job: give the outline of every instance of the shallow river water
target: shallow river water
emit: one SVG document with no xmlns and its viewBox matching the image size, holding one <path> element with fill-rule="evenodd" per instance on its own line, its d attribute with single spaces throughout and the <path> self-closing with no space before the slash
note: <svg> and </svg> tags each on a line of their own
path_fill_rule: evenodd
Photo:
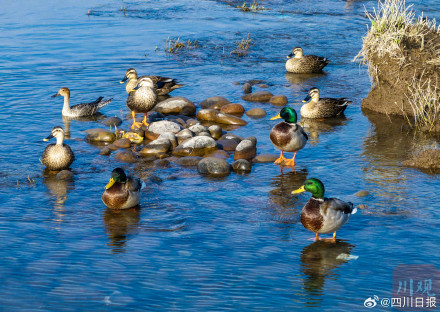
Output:
<svg viewBox="0 0 440 312">
<path fill-rule="evenodd" d="M 368 22 L 363 13 L 377 5 L 376 1 L 266 1 L 261 3 L 272 10 L 256 13 L 242 12 L 233 7 L 239 2 L 182 0 L 172 1 L 46 1 L 3 2 L 0 11 L 0 106 L 0 133 L 2 139 L 0 153 L 0 279 L 0 307 L 6 311 L 142 311 L 204 311 L 213 310 L 268 311 L 314 310 L 319 311 L 362 311 L 367 297 L 392 297 L 392 270 L 399 264 L 439 264 L 438 248 L 440 217 L 439 177 L 403 167 L 400 163 L 419 149 L 435 144 L 436 138 L 408 131 L 401 121 L 361 111 L 361 102 L 368 94 L 370 82 L 366 68 L 353 61 L 361 46 Z M 100 197 L 112 169 L 120 165 L 131 173 L 142 169 L 99 154 L 99 148 L 86 142 L 84 130 L 103 126 L 97 121 L 70 121 L 70 144 L 78 159 L 73 163 L 74 181 L 66 182 L 43 176 L 43 168 L 39 160 L 46 145 L 42 140 L 55 125 L 66 126 L 61 117 L 62 99 L 49 97 L 64 86 L 71 88 L 73 104 L 103 96 L 114 98 L 102 111 L 104 115 L 125 118 L 127 113 L 125 87 L 119 84 L 128 67 L 135 67 L 138 73 L 168 76 L 179 79 L 186 86 L 173 92 L 172 96 L 184 96 L 197 103 L 208 97 L 218 95 L 243 104 L 246 109 L 261 107 L 269 114 L 263 119 L 244 118 L 249 124 L 230 132 L 244 137 L 256 136 L 258 153 L 278 153 L 269 141 L 269 132 L 275 123 L 268 119 L 278 113 L 279 106 L 243 102 L 241 86 L 233 83 L 256 79 L 264 80 L 273 94 L 284 94 L 298 111 L 308 89 L 316 85 L 325 97 L 348 97 L 354 102 L 346 109 L 346 118 L 330 125 L 312 124 L 306 128 L 311 140 L 298 154 L 295 172 L 270 164 L 255 164 L 248 175 L 231 174 L 222 180 L 200 176 L 196 169 L 172 165 L 167 168 L 146 167 L 141 170 L 152 177 L 143 191 L 140 209 L 116 213 L 105 209 Z M 304 229 L 298 216 L 310 194 L 290 195 L 308 177 L 318 177 L 325 183 L 327 195 L 364 205 L 338 233 L 338 243 L 312 242 L 314 234 Z M 331 60 L 324 74 L 303 78 L 285 73 L 284 61 L 294 46 L 302 46 L 306 54 L 324 55 Z M 169 56 L 164 51 L 167 37 L 197 40 L 201 47 Z M 440 18 L 440 7 L 436 1 L 417 1 L 414 9 L 427 12 L 428 17 Z M 239 57 L 231 53 L 237 42 L 249 35 L 253 42 L 248 55 Z M 357 256 L 350 260 L 335 259 L 340 253 Z M 371 193 L 361 199 L 353 195 L 362 189 Z"/>
</svg>

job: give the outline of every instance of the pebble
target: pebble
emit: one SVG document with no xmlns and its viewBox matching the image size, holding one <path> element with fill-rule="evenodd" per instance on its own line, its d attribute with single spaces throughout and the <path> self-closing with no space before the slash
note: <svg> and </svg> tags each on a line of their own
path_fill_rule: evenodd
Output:
<svg viewBox="0 0 440 312">
<path fill-rule="evenodd" d="M 244 139 L 241 137 L 231 133 L 228 133 L 224 135 L 219 139 L 229 140 L 233 140 L 237 142 L 238 143 L 239 143 Z"/>
<path fill-rule="evenodd" d="M 123 150 L 124 151 L 119 151 L 119 152 L 115 154 L 114 158 L 122 162 L 128 163 L 132 163 L 136 162 L 137 159 L 135 155 L 131 151 L 127 151 Z"/>
<path fill-rule="evenodd" d="M 192 131 L 195 135 L 196 135 L 202 132 L 206 132 L 207 130 L 207 128 L 206 127 L 201 125 L 202 124 L 196 124 L 194 125 L 189 127 L 188 130 Z"/>
<path fill-rule="evenodd" d="M 286 96 L 282 95 L 275 95 L 277 96 L 273 96 L 270 100 L 270 103 L 277 106 L 283 106 L 287 104 L 288 102 L 288 100 Z"/>
<path fill-rule="evenodd" d="M 245 139 L 238 144 L 235 150 L 234 156 L 234 160 L 243 159 L 249 160 L 253 159 L 256 155 L 256 150 L 257 152 L 256 145 L 253 141 Z"/>
<path fill-rule="evenodd" d="M 187 157 L 182 157 L 177 159 L 175 162 L 175 164 L 186 167 L 192 167 L 197 166 L 197 165 L 202 158 L 203 157 L 195 156 L 185 156 Z"/>
<path fill-rule="evenodd" d="M 122 123 L 122 119 L 118 117 L 114 116 L 116 117 L 111 117 L 107 118 L 100 123 L 104 124 L 106 126 L 116 127 L 121 125 Z"/>
<path fill-rule="evenodd" d="M 276 158 L 277 160 L 279 156 L 277 155 L 266 153 L 262 153 L 253 158 L 252 161 L 254 163 L 271 163 L 275 162 Z"/>
<path fill-rule="evenodd" d="M 247 94 L 241 97 L 243 100 L 251 102 L 268 102 L 273 96 L 273 94 L 267 91 L 259 91 L 249 94 Z"/>
<path fill-rule="evenodd" d="M 166 159 L 158 159 L 154 161 L 154 166 L 158 168 L 165 168 L 170 167 L 170 161 Z"/>
<path fill-rule="evenodd" d="M 222 136 L 223 132 L 222 128 L 220 126 L 216 125 L 213 125 L 209 127 L 208 130 L 213 138 L 215 139 L 219 139 Z"/>
<path fill-rule="evenodd" d="M 361 190 L 361 191 L 356 192 L 354 195 L 358 197 L 365 197 L 370 195 L 370 192 L 369 192 L 365 190 Z"/>
<path fill-rule="evenodd" d="M 267 114 L 265 110 L 260 108 L 253 108 L 247 111 L 246 110 L 246 115 L 250 117 L 257 118 L 262 118 L 266 116 Z"/>
<path fill-rule="evenodd" d="M 202 156 L 211 152 L 218 149 L 217 143 L 213 138 L 204 136 L 198 136 L 189 139 L 185 141 L 178 145 L 176 149 L 175 148 L 172 155 L 181 156 Z"/>
<path fill-rule="evenodd" d="M 151 132 L 159 135 L 163 133 L 169 132 L 176 133 L 180 132 L 183 128 L 180 124 L 171 121 L 165 120 L 161 120 L 163 121 L 159 121 L 151 123 L 148 128 L 148 132 Z"/>
<path fill-rule="evenodd" d="M 225 113 L 223 114 L 241 115 L 245 112 L 243 105 L 236 103 L 230 103 L 232 104 L 228 104 L 221 107 L 220 112 Z"/>
<path fill-rule="evenodd" d="M 167 99 L 156 104 L 155 109 L 158 112 L 164 115 L 178 115 L 180 114 L 188 116 L 194 116 L 196 111 L 196 106 L 189 100 L 187 98 L 178 96 L 179 97 L 171 97 Z"/>
<path fill-rule="evenodd" d="M 119 148 L 130 148 L 131 146 L 131 141 L 127 138 L 121 138 L 123 139 L 118 139 L 111 144 Z"/>
<path fill-rule="evenodd" d="M 86 140 L 92 142 L 112 142 L 116 140 L 116 136 L 115 133 L 106 129 L 98 128 L 94 128 L 96 129 L 91 129 L 84 131 L 87 133 L 86 136 Z"/>
<path fill-rule="evenodd" d="M 235 151 L 236 147 L 240 143 L 234 140 L 221 139 L 217 141 L 217 143 L 219 148 L 225 151 Z"/>
<path fill-rule="evenodd" d="M 109 156 L 111 154 L 111 150 L 107 147 L 103 147 L 100 151 L 100 153 L 98 154 L 105 156 Z"/>
<path fill-rule="evenodd" d="M 226 151 L 222 150 L 217 150 L 213 152 L 203 156 L 205 157 L 203 158 L 210 157 L 214 157 L 221 158 L 226 160 L 229 159 L 229 155 Z"/>
<path fill-rule="evenodd" d="M 236 125 L 243 126 L 247 124 L 247 122 L 240 118 L 236 116 L 225 114 L 213 109 L 201 109 L 197 114 L 197 119 L 206 121 L 210 121 L 222 124 Z"/>
<path fill-rule="evenodd" d="M 203 158 L 198 164 L 197 166 L 199 173 L 208 175 L 217 176 L 224 176 L 229 175 L 230 171 L 230 166 L 226 160 L 220 158 L 212 157 L 206 157 L 208 158 Z"/>
<path fill-rule="evenodd" d="M 269 85 L 265 84 L 258 84 L 257 86 L 260 88 L 269 88 Z"/>
<path fill-rule="evenodd" d="M 186 140 L 191 138 L 195 136 L 195 134 L 191 131 L 188 129 L 184 129 L 175 135 L 177 139 L 179 145 L 180 144 Z"/>
<path fill-rule="evenodd" d="M 202 101 L 200 104 L 202 108 L 202 109 L 209 108 L 215 109 L 219 109 L 223 106 L 231 103 L 226 98 L 219 96 L 213 96 Z"/>
<path fill-rule="evenodd" d="M 242 89 L 245 95 L 246 94 L 252 93 L 252 87 L 250 83 L 244 83 L 242 87 Z"/>
<path fill-rule="evenodd" d="M 248 173 L 251 172 L 251 169 L 252 165 L 251 164 L 248 160 L 244 159 L 238 159 L 232 163 L 232 168 L 234 172 L 244 173 Z"/>
<path fill-rule="evenodd" d="M 177 138 L 175 134 L 170 132 L 167 132 L 160 135 L 157 140 L 164 139 L 168 139 L 170 141 L 171 145 L 171 149 L 177 148 L 178 144 Z"/>
<path fill-rule="evenodd" d="M 258 79 L 251 79 L 253 80 L 249 80 L 248 82 L 251 86 L 259 84 L 264 83 L 264 80 Z"/>
<path fill-rule="evenodd" d="M 170 140 L 166 138 L 158 138 L 158 139 L 151 142 L 144 146 L 144 147 L 140 152 L 142 156 L 150 156 L 155 155 L 159 153 L 166 153 L 170 150 L 172 145 L 171 144 Z"/>
</svg>

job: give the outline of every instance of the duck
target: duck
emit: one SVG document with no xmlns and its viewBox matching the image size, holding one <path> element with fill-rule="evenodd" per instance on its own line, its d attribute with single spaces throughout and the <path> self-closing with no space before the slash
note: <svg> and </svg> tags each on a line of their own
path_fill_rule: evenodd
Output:
<svg viewBox="0 0 440 312">
<path fill-rule="evenodd" d="M 52 130 L 49 136 L 42 140 L 49 141 L 50 139 L 55 137 L 57 141 L 56 144 L 49 144 L 44 150 L 42 158 L 42 162 L 49 170 L 54 171 L 58 171 L 68 169 L 75 159 L 74 153 L 68 144 L 64 144 L 64 132 L 63 128 L 59 126 L 55 126 Z"/>
<path fill-rule="evenodd" d="M 127 106 L 131 111 L 133 119 L 133 123 L 130 129 L 138 128 L 142 126 L 142 124 L 148 127 L 149 125 L 147 121 L 147 114 L 157 103 L 158 97 L 154 87 L 153 81 L 147 77 L 143 77 L 138 80 L 138 85 L 131 90 L 133 91 L 129 93 L 126 103 Z M 135 117 L 135 113 L 144 113 L 144 118 L 142 123 L 136 122 Z"/>
<path fill-rule="evenodd" d="M 308 91 L 308 94 L 304 100 L 305 104 L 301 107 L 300 112 L 301 116 L 306 118 L 315 119 L 321 119 L 338 117 L 343 115 L 346 108 L 353 101 L 350 101 L 345 98 L 320 98 L 320 92 L 318 88 L 314 87 Z"/>
<path fill-rule="evenodd" d="M 303 55 L 303 50 L 299 47 L 295 47 L 292 51 L 287 57 L 288 59 L 285 65 L 286 69 L 288 72 L 304 74 L 302 73 L 316 73 L 321 72 L 326 65 L 331 62 L 326 58 L 313 55 Z"/>
<path fill-rule="evenodd" d="M 270 130 L 270 140 L 275 147 L 281 151 L 280 157 L 273 164 L 281 164 L 284 162 L 285 165 L 294 167 L 295 163 L 295 159 L 297 152 L 305 146 L 308 140 L 308 136 L 300 125 L 297 124 L 297 113 L 292 107 L 283 107 L 278 115 L 277 115 L 269 120 L 273 120 L 281 118 L 285 120 L 277 124 Z M 283 152 L 294 152 L 294 155 L 292 159 L 286 159 L 283 154 Z"/>
<path fill-rule="evenodd" d="M 140 201 L 140 191 L 142 186 L 141 181 L 137 178 L 126 174 L 122 168 L 115 168 L 112 172 L 110 180 L 106 186 L 101 198 L 103 202 L 108 208 L 113 209 L 126 209 L 134 207 L 138 205 Z"/>
<path fill-rule="evenodd" d="M 98 112 L 100 109 L 110 103 L 113 99 L 103 100 L 103 97 L 100 97 L 96 100 L 94 102 L 77 104 L 71 107 L 70 104 L 70 91 L 68 87 L 63 87 L 55 94 L 51 96 L 53 97 L 64 96 L 64 105 L 62 111 L 62 116 L 71 117 L 82 117 L 91 116 Z"/>
<path fill-rule="evenodd" d="M 128 80 L 126 87 L 126 92 L 129 94 L 134 87 L 138 84 L 138 79 L 146 77 L 152 79 L 157 95 L 168 95 L 172 91 L 176 89 L 180 88 L 184 86 L 183 84 L 178 84 L 176 79 L 166 77 L 149 75 L 151 76 L 144 76 L 138 77 L 135 68 L 129 68 L 126 72 L 125 77 L 119 82 L 122 84 Z"/>
<path fill-rule="evenodd" d="M 298 194 L 304 192 L 310 192 L 312 196 L 302 209 L 300 217 L 301 222 L 304 227 L 309 230 L 316 233 L 315 239 L 319 240 L 319 234 L 324 234 L 333 233 L 333 237 L 332 241 L 336 242 L 336 233 L 349 219 L 351 215 L 357 213 L 357 208 L 353 208 L 353 204 L 350 202 L 345 202 L 336 198 L 325 198 L 324 195 L 325 190 L 324 185 L 318 178 L 310 178 L 305 181 L 305 184 L 298 189 L 293 191 L 292 194 Z"/>
</svg>

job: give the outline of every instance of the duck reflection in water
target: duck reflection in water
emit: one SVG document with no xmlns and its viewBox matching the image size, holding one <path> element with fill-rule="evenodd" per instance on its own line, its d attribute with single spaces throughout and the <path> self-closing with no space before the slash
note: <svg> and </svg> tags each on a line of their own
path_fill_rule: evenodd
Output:
<svg viewBox="0 0 440 312">
<path fill-rule="evenodd" d="M 285 78 L 288 83 L 290 83 L 292 88 L 299 91 L 303 93 L 304 89 L 308 89 L 317 82 L 326 76 L 326 72 L 318 73 L 307 73 L 299 74 L 287 72 L 285 74 Z"/>
<path fill-rule="evenodd" d="M 137 234 L 139 230 L 140 214 L 141 208 L 137 206 L 129 209 L 120 210 L 116 210 L 107 208 L 104 213 L 103 220 L 105 225 L 106 231 L 110 240 L 109 245 L 114 253 L 120 253 L 125 252 L 125 248 L 126 242 L 130 239 L 129 237 Z"/>
<path fill-rule="evenodd" d="M 83 122 L 95 121 L 99 121 L 103 120 L 108 117 L 107 116 L 99 112 L 92 116 L 80 117 L 74 117 L 62 116 L 62 118 L 64 125 L 64 134 L 66 139 L 70 139 L 70 124 L 72 120 Z"/>
<path fill-rule="evenodd" d="M 299 123 L 308 134 L 309 136 L 309 142 L 311 145 L 315 145 L 319 143 L 319 136 L 324 133 L 330 133 L 336 131 L 338 128 L 347 124 L 347 118 L 344 116 L 340 116 L 342 117 L 323 119 L 314 119 L 306 118 L 302 117 Z"/>
<path fill-rule="evenodd" d="M 303 282 L 303 287 L 306 292 L 306 306 L 311 307 L 321 306 L 322 296 L 324 292 L 323 288 L 324 288 L 326 278 L 337 279 L 339 275 L 334 270 L 341 265 L 348 261 L 348 258 L 352 250 L 355 246 L 347 242 L 340 240 L 336 240 L 336 242 L 330 242 L 319 240 L 307 246 L 302 250 L 300 259 L 301 265 L 301 270 L 304 275 Z"/>
<path fill-rule="evenodd" d="M 64 205 L 67 200 L 68 196 L 67 196 L 69 192 L 75 189 L 74 180 L 65 180 L 56 178 L 56 175 L 49 175 L 44 173 L 43 183 L 44 183 L 48 190 L 50 195 L 54 200 L 53 212 L 54 214 L 54 219 L 57 223 L 61 223 L 65 215 L 65 205 Z"/>
</svg>

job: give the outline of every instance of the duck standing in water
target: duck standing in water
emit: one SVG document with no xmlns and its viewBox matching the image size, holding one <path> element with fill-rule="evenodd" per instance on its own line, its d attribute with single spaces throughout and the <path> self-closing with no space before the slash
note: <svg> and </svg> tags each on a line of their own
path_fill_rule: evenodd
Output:
<svg viewBox="0 0 440 312">
<path fill-rule="evenodd" d="M 302 127 L 297 124 L 297 112 L 292 108 L 288 107 L 284 107 L 277 116 L 271 118 L 271 120 L 282 118 L 285 120 L 275 125 L 270 132 L 270 140 L 275 147 L 281 151 L 280 157 L 273 163 L 277 164 L 282 164 L 283 162 L 288 166 L 295 166 L 295 158 L 298 151 L 306 145 L 308 138 Z M 294 152 L 294 155 L 292 159 L 287 159 L 284 157 L 283 152 Z"/>
<path fill-rule="evenodd" d="M 149 125 L 147 121 L 147 114 L 157 103 L 157 94 L 154 88 L 153 82 L 149 77 L 144 77 L 139 79 L 137 86 L 132 89 L 132 92 L 130 92 L 126 102 L 127 107 L 131 110 L 133 121 L 131 128 L 141 127 L 143 123 L 146 127 Z M 142 122 L 136 122 L 135 117 L 135 113 L 144 113 L 144 118 Z"/>
<path fill-rule="evenodd" d="M 51 134 L 43 141 L 49 141 L 50 139 L 55 137 L 57 141 L 56 144 L 49 144 L 44 150 L 42 158 L 42 162 L 49 170 L 54 171 L 64 170 L 69 168 L 75 158 L 74 154 L 72 150 L 68 145 L 63 143 L 64 141 L 64 130 L 59 126 L 57 126 L 52 129 Z"/>
<path fill-rule="evenodd" d="M 110 103 L 112 99 L 107 100 L 103 100 L 103 97 L 100 97 L 96 100 L 94 102 L 77 104 L 71 107 L 70 104 L 70 91 L 67 87 L 63 87 L 55 94 L 51 97 L 64 96 L 64 105 L 62 111 L 62 115 L 68 117 L 82 117 L 91 116 L 98 112 L 100 109 Z"/>
<path fill-rule="evenodd" d="M 317 73 L 321 72 L 324 67 L 331 62 L 327 58 L 323 57 L 319 57 L 314 55 L 303 55 L 303 51 L 301 47 L 297 47 L 292 50 L 292 53 L 287 56 L 288 59 L 285 65 L 287 71 L 293 73 L 300 73 L 298 74 L 306 73 Z"/>
<path fill-rule="evenodd" d="M 292 192 L 292 194 L 298 194 L 306 191 L 312 193 L 312 196 L 302 209 L 300 219 L 304 227 L 309 230 L 316 233 L 316 240 L 319 240 L 319 233 L 324 234 L 333 233 L 333 241 L 336 241 L 336 231 L 340 229 L 349 219 L 352 214 L 356 213 L 357 208 L 353 208 L 353 204 L 334 198 L 325 198 L 324 195 L 325 190 L 323 183 L 318 179 L 312 178 L 306 180 L 304 185 L 300 188 Z"/>
<path fill-rule="evenodd" d="M 133 68 L 129 68 L 126 72 L 125 76 L 120 82 L 121 84 L 126 82 L 128 80 L 126 87 L 126 93 L 130 93 L 132 89 L 136 87 L 138 83 L 138 79 L 145 78 L 150 78 L 153 82 L 154 88 L 158 96 L 159 95 L 166 95 L 175 89 L 180 88 L 184 86 L 183 84 L 178 84 L 176 79 L 166 77 L 158 76 L 142 76 L 138 78 L 136 70 Z"/>
<path fill-rule="evenodd" d="M 137 177 L 127 176 L 122 168 L 117 168 L 112 171 L 110 180 L 106 186 L 105 185 L 105 190 L 102 195 L 102 201 L 108 208 L 113 209 L 125 209 L 133 207 L 138 205 L 140 201 L 140 191 L 142 186 L 140 181 Z"/>
<path fill-rule="evenodd" d="M 305 102 L 310 101 L 303 105 L 300 110 L 300 113 L 302 117 L 314 119 L 332 118 L 342 116 L 344 112 L 347 107 L 353 101 L 350 101 L 345 98 L 320 98 L 320 92 L 318 88 L 314 87 L 308 91 L 308 96 L 302 101 Z"/>
</svg>

